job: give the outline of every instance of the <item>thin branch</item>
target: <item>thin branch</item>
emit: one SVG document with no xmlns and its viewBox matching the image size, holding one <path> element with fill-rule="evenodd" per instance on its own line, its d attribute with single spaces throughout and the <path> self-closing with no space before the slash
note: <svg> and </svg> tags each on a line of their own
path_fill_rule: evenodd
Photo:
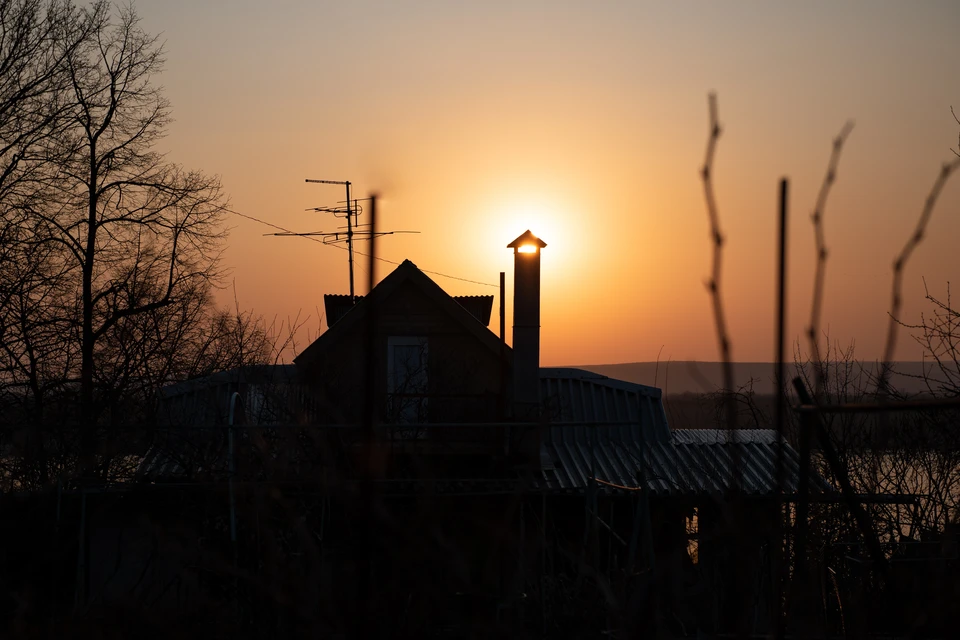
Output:
<svg viewBox="0 0 960 640">
<path fill-rule="evenodd" d="M 707 284 L 711 297 L 718 340 L 722 359 L 726 426 L 734 443 L 736 438 L 737 420 L 737 403 L 733 393 L 734 382 L 730 343 L 721 294 L 721 281 L 722 251 L 724 240 L 720 227 L 712 176 L 713 166 L 717 143 L 721 133 L 721 127 L 718 120 L 718 107 L 715 93 L 710 93 L 709 100 L 710 132 L 703 166 L 701 172 L 713 246 L 712 269 L 711 278 Z M 740 479 L 739 453 L 735 448 L 732 453 L 729 471 L 729 488 L 734 492 L 739 491 Z"/>
<path fill-rule="evenodd" d="M 958 146 L 957 150 L 951 149 L 952 152 L 960 158 L 960 133 L 958 133 Z M 951 106 L 951 113 L 958 124 L 960 124 L 960 120 L 954 110 L 953 106 Z"/>
<path fill-rule="evenodd" d="M 883 398 L 889 393 L 889 379 L 896 345 L 898 322 L 902 301 L 902 281 L 903 271 L 907 261 L 923 239 L 928 224 L 939 196 L 948 179 L 960 166 L 960 158 L 943 165 L 927 197 L 918 222 L 914 231 L 895 260 L 893 266 L 893 278 L 887 337 L 878 384 L 878 392 Z"/>
<path fill-rule="evenodd" d="M 720 227 L 712 178 L 713 165 L 716 148 L 721 132 L 718 116 L 716 94 L 710 93 L 709 98 L 710 132 L 704 163 L 701 172 L 707 209 L 710 225 L 710 233 L 713 243 L 712 270 L 707 286 L 711 296 L 719 346 L 723 363 L 724 388 L 728 390 L 733 388 L 732 366 L 730 360 L 730 344 L 722 301 L 721 290 L 722 249 L 725 242 Z"/>
<path fill-rule="evenodd" d="M 813 358 L 816 382 L 815 397 L 819 398 L 825 386 L 824 373 L 820 366 L 819 335 L 826 262 L 828 253 L 825 243 L 823 219 L 827 198 L 834 182 L 843 146 L 853 127 L 853 121 L 848 121 L 834 140 L 828 167 L 817 198 L 814 211 L 811 217 L 814 224 L 817 259 L 810 324 L 807 331 Z"/>
</svg>

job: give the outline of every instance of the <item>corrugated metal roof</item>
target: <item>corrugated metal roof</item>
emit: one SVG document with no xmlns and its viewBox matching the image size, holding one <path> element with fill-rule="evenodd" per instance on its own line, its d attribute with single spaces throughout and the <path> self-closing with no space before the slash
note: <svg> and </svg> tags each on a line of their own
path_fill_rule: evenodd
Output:
<svg viewBox="0 0 960 640">
<path fill-rule="evenodd" d="M 299 384 L 295 365 L 255 365 L 228 370 L 166 386 L 162 389 L 155 440 L 144 456 L 136 473 L 138 477 L 154 480 L 189 477 L 201 469 L 210 469 L 211 462 L 223 456 L 225 428 L 229 420 L 231 401 L 234 392 L 240 393 L 240 401 L 235 407 L 234 424 L 285 424 L 293 421 L 312 405 Z"/>
<path fill-rule="evenodd" d="M 591 478 L 597 478 L 601 489 L 608 492 L 642 486 L 641 469 L 652 495 L 671 496 L 725 493 L 735 486 L 743 493 L 749 495 L 771 495 L 778 492 L 777 470 L 778 456 L 777 433 L 771 430 L 739 430 L 733 434 L 714 430 L 676 430 L 668 442 L 619 442 L 607 439 L 565 441 L 555 437 L 549 438 L 545 448 L 554 468 L 543 470 L 543 477 L 547 488 L 564 491 L 580 490 L 588 486 Z M 799 469 L 797 452 L 783 441 L 784 492 L 796 492 Z M 823 478 L 812 474 L 812 489 L 828 492 L 831 488 Z"/>
<path fill-rule="evenodd" d="M 618 491 L 616 487 L 637 488 L 641 486 L 640 471 L 644 469 L 647 485 L 653 495 L 686 495 L 723 493 L 734 487 L 749 495 L 767 495 L 778 491 L 778 437 L 774 430 L 670 430 L 663 407 L 661 389 L 614 379 L 595 373 L 573 368 L 541 368 L 541 400 L 550 424 L 543 432 L 545 470 L 542 475 L 548 489 L 577 492 L 588 486 L 592 478 L 598 478 L 604 491 Z M 783 440 L 784 490 L 789 493 L 796 490 L 799 467 L 796 451 Z M 831 488 L 822 478 L 816 477 L 814 486 L 824 491 Z"/>
<path fill-rule="evenodd" d="M 323 296 L 326 318 L 328 328 L 335 324 L 350 310 L 355 306 L 355 302 L 360 300 L 363 296 L 354 296 L 352 300 L 350 295 L 342 294 L 325 294 Z"/>
<path fill-rule="evenodd" d="M 350 295 L 340 294 L 324 294 L 324 303 L 328 329 L 335 324 L 360 301 L 365 297 L 363 296 L 354 296 L 352 301 Z M 494 299 L 493 295 L 479 295 L 475 296 L 450 296 L 475 318 L 485 326 L 489 326 Z"/>
<path fill-rule="evenodd" d="M 217 388 L 226 388 L 232 385 L 245 384 L 256 384 L 283 385 L 298 382 L 296 365 L 289 365 L 275 364 L 273 365 L 249 365 L 215 373 L 164 386 L 160 392 L 163 399 L 171 398 L 180 395 Z"/>
<path fill-rule="evenodd" d="M 763 445 L 775 445 L 778 439 L 776 431 L 772 429 L 737 429 L 732 431 L 724 429 L 677 429 L 671 432 L 671 440 L 677 444 L 740 444 Z"/>
<path fill-rule="evenodd" d="M 609 378 L 605 376 L 576 368 L 540 368 L 541 402 L 547 420 L 555 425 L 546 433 L 546 441 L 587 443 L 595 440 L 623 442 L 668 441 L 670 432 L 662 402 L 660 389 Z M 563 427 L 556 423 L 579 423 Z"/>
<path fill-rule="evenodd" d="M 150 482 L 191 479 L 201 472 L 214 470 L 223 475 L 226 470 L 225 454 L 222 439 L 215 439 L 202 443 L 194 443 L 182 438 L 168 438 L 162 443 L 156 444 L 149 449 L 141 461 L 135 473 L 135 477 L 142 481 Z"/>
<path fill-rule="evenodd" d="M 475 296 L 453 296 L 453 299 L 468 311 L 474 317 L 485 326 L 489 326 L 494 298 L 492 295 L 477 295 Z"/>
</svg>

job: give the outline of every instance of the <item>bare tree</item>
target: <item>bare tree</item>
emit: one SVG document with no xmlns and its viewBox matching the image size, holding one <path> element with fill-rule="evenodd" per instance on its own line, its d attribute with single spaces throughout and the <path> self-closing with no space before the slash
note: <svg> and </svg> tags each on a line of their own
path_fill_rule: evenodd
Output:
<svg viewBox="0 0 960 640">
<path fill-rule="evenodd" d="M 170 105 L 154 81 L 164 62 L 158 39 L 144 32 L 132 7 L 116 10 L 105 0 L 81 8 L 66 0 L 0 0 L 0 399 L 5 429 L 1 445 L 17 461 L 18 483 L 40 482 L 74 467 L 79 447 L 82 472 L 95 475 L 98 445 L 106 440 L 100 430 L 126 422 L 147 422 L 157 389 L 169 382 L 243 364 L 266 362 L 271 347 L 262 319 L 240 311 L 216 311 L 212 294 L 220 279 L 219 256 L 225 233 L 222 222 L 226 201 L 217 178 L 170 163 L 156 148 L 170 121 Z M 48 449 L 58 451 L 59 462 L 48 461 Z M 58 431 L 52 443 L 47 428 Z"/>
<path fill-rule="evenodd" d="M 89 36 L 66 57 L 67 78 L 73 95 L 70 124 L 56 138 L 65 159 L 46 179 L 53 194 L 29 212 L 39 223 L 38 236 L 66 248 L 65 258 L 79 274 L 76 322 L 79 331 L 81 454 L 88 469 L 97 445 L 96 426 L 106 403 L 98 390 L 118 383 L 116 375 L 100 376 L 107 370 L 98 370 L 98 350 L 116 351 L 109 338 L 124 330 L 132 318 L 157 311 L 196 293 L 219 276 L 218 259 L 223 233 L 221 223 L 225 201 L 218 179 L 168 162 L 155 148 L 170 121 L 170 106 L 152 79 L 163 65 L 162 50 L 156 39 L 140 29 L 138 17 L 131 6 L 114 13 L 106 3 L 98 3 L 82 11 Z"/>
</svg>

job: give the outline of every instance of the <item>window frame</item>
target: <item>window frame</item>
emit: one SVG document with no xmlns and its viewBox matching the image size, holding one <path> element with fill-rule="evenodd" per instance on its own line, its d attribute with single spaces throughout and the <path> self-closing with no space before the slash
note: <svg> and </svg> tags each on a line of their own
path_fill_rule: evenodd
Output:
<svg viewBox="0 0 960 640">
<path fill-rule="evenodd" d="M 393 404 L 397 391 L 397 370 L 398 364 L 395 351 L 397 347 L 418 347 L 420 351 L 420 362 L 423 378 L 422 385 L 424 396 L 429 388 L 429 340 L 427 336 L 419 335 L 406 335 L 404 336 L 387 336 L 387 395 L 389 411 L 393 414 Z M 412 417 L 404 415 L 404 408 L 397 411 L 398 424 L 416 424 L 426 422 L 426 415 L 428 404 L 428 397 L 422 397 L 416 405 L 416 415 Z M 424 438 L 422 431 L 419 435 L 409 434 L 405 437 L 418 438 Z"/>
</svg>

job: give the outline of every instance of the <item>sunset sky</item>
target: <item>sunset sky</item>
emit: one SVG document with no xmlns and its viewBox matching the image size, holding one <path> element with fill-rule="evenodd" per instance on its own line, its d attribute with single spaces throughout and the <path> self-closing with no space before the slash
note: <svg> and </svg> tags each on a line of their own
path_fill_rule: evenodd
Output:
<svg viewBox="0 0 960 640">
<path fill-rule="evenodd" d="M 723 285 L 736 361 L 773 359 L 777 188 L 782 175 L 790 178 L 789 336 L 799 336 L 809 319 L 815 252 L 810 213 L 826 168 L 832 140 L 849 118 L 855 121 L 825 215 L 829 259 L 823 325 L 843 345 L 855 340 L 859 358 L 880 356 L 889 304 L 892 260 L 911 232 L 938 170 L 957 147 L 958 130 L 949 107 L 960 109 L 960 2 L 770 3 L 373 2 L 137 0 L 143 28 L 166 41 L 167 70 L 158 80 L 173 104 L 175 120 L 163 144 L 171 160 L 221 176 L 235 210 L 296 231 L 333 230 L 340 221 L 305 209 L 343 200 L 341 188 L 303 183 L 305 178 L 351 180 L 360 198 L 375 190 L 383 196 L 382 228 L 421 232 L 380 241 L 380 256 L 398 262 L 408 257 L 423 269 L 494 284 L 503 270 L 512 281 L 512 253 L 504 246 L 528 228 L 549 243 L 543 254 L 542 365 L 569 365 L 655 360 L 718 359 L 707 289 L 711 247 L 699 171 L 708 135 L 707 94 L 716 90 L 723 127 L 714 170 L 721 222 L 726 237 Z M 281 322 L 300 314 L 312 338 L 322 329 L 322 294 L 348 292 L 346 252 L 300 238 L 263 237 L 272 229 L 233 215 L 226 261 L 240 306 Z M 944 191 L 924 242 L 905 270 L 904 320 L 916 322 L 924 309 L 922 277 L 937 295 L 945 296 L 947 282 L 960 283 L 960 175 Z M 452 295 L 495 294 L 497 289 L 432 275 Z M 919 360 L 920 349 L 903 334 L 898 357 Z M 366 287 L 366 260 L 357 271 L 358 291 Z M 381 262 L 376 273 L 382 278 L 394 267 Z M 221 300 L 233 304 L 232 289 Z"/>
</svg>

